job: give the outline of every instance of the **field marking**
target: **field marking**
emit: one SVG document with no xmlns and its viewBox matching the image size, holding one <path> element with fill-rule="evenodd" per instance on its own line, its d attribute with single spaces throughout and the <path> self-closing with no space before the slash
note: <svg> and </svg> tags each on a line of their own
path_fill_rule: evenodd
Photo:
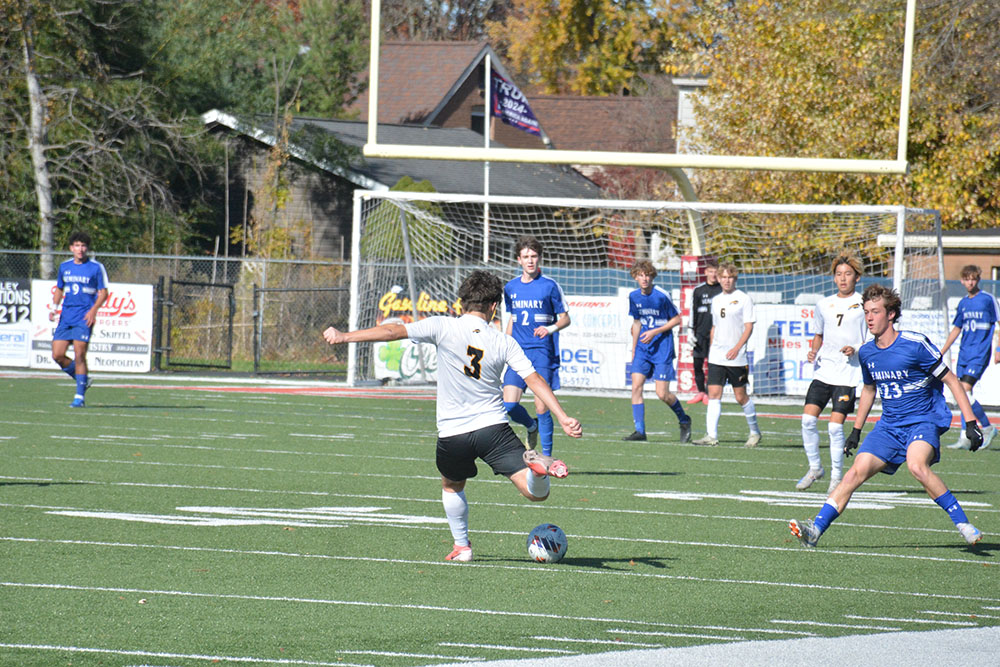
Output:
<svg viewBox="0 0 1000 667">
<path fill-rule="evenodd" d="M 991 615 L 978 613 L 979 612 L 951 612 L 928 610 L 923 610 L 918 613 L 935 615 L 980 618 L 984 618 L 995 619 L 1000 618 L 1000 616 Z"/>
<path fill-rule="evenodd" d="M 641 492 L 633 494 L 638 497 L 655 499 L 685 501 L 698 501 L 709 499 L 764 503 L 770 505 L 794 507 L 815 507 L 819 506 L 817 494 L 799 491 L 742 490 L 737 494 L 728 494 L 686 491 Z M 852 494 L 850 508 L 855 509 L 880 510 L 892 510 L 900 506 L 916 507 L 925 509 L 938 508 L 937 504 L 927 496 L 913 497 L 903 492 L 893 491 L 889 492 L 859 491 Z M 977 501 L 963 500 L 962 507 L 993 508 L 991 504 Z"/>
<path fill-rule="evenodd" d="M 579 652 L 562 649 L 513 646 L 509 646 L 489 644 L 461 643 L 457 642 L 439 642 L 438 646 L 465 648 L 476 648 L 507 651 L 553 653 L 573 655 L 579 655 Z"/>
<path fill-rule="evenodd" d="M 585 639 L 565 637 L 557 637 L 551 636 L 537 635 L 530 638 L 542 641 L 555 641 L 569 643 L 578 643 L 604 645 L 612 645 L 629 646 L 641 648 L 666 648 L 665 645 L 634 642 L 628 642 L 617 640 Z"/>
<path fill-rule="evenodd" d="M 655 636 L 720 640 L 725 641 L 747 641 L 746 637 L 729 636 L 719 635 L 710 635 L 690 633 L 672 632 L 655 632 L 619 629 L 610 629 L 605 632 L 630 635 L 647 636 Z"/>
<path fill-rule="evenodd" d="M 28 644 L 0 643 L 0 648 L 17 649 L 62 651 L 76 653 L 103 654 L 145 657 L 186 659 L 219 662 L 244 662 L 260 664 L 272 664 L 305 665 L 321 667 L 375 667 L 372 665 L 358 663 L 334 662 L 325 662 L 305 660 L 285 659 L 274 659 L 217 655 L 189 654 L 135 650 L 105 649 L 100 648 L 69 646 Z"/>
<path fill-rule="evenodd" d="M 808 620 L 771 619 L 771 623 L 779 624 L 802 625 L 807 625 L 821 627 L 829 627 L 847 629 L 876 630 L 892 632 L 901 631 L 903 628 L 895 627 L 837 623 Z"/>
<path fill-rule="evenodd" d="M 941 625 L 967 627 L 979 627 L 978 623 L 963 621 L 948 621 L 928 619 L 908 618 L 877 617 L 858 615 L 845 614 L 843 617 L 856 620 L 869 620 L 902 623 L 935 624 Z"/>
<path fill-rule="evenodd" d="M 554 568 L 540 567 L 536 565 L 501 565 L 478 562 L 464 563 L 459 567 L 487 569 L 514 570 L 554 576 L 558 574 L 617 577 L 622 576 L 686 582 L 758 586 L 913 597 L 921 598 L 987 602 L 1000 602 L 998 598 L 949 594 L 884 590 L 808 583 L 765 581 L 700 577 L 637 572 L 624 570 L 596 571 L 565 567 Z M 354 562 L 380 562 L 378 563 L 447 567 L 457 567 L 453 562 L 346 556 L 259 550 L 243 550 L 207 547 L 118 543 L 76 540 L 59 540 L 36 538 L 0 537 L 0 541 L 28 543 L 44 543 L 123 548 L 136 548 L 215 553 Z M 658 627 L 689 627 L 666 623 L 651 623 Z M 493 531 L 492 534 L 522 535 L 520 532 L 508 532 Z"/>
<path fill-rule="evenodd" d="M 366 507 L 325 507 L 290 509 L 272 509 L 201 507 L 177 507 L 179 511 L 200 514 L 219 514 L 223 516 L 175 515 L 153 514 L 133 512 L 66 510 L 49 511 L 48 514 L 74 517 L 107 519 L 166 525 L 181 525 L 201 527 L 262 526 L 261 525 L 330 528 L 347 528 L 350 522 L 372 525 L 389 524 L 393 525 L 418 523 L 447 525 L 447 518 L 381 513 L 390 508 Z"/>
</svg>

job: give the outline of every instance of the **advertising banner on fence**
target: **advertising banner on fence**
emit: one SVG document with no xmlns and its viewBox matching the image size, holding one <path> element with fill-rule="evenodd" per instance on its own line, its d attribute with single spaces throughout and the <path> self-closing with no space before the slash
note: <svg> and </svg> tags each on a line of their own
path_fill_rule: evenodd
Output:
<svg viewBox="0 0 1000 667">
<path fill-rule="evenodd" d="M 628 298 L 612 297 L 566 296 L 571 325 L 560 332 L 560 382 L 563 387 L 625 389 L 625 368 L 628 361 L 631 342 L 630 329 L 632 321 L 628 314 Z"/>
<path fill-rule="evenodd" d="M 153 286 L 146 284 L 109 283 L 109 298 L 98 313 L 87 354 L 88 367 L 91 372 L 110 371 L 140 373 L 150 371 L 153 334 Z M 53 310 L 52 296 L 56 281 L 48 280 L 32 280 L 31 285 L 31 298 L 34 305 L 31 314 L 31 343 L 30 364 L 32 368 L 59 369 L 51 357 L 52 336 L 59 320 L 50 320 L 50 314 Z M 68 355 L 72 357 L 72 345 Z"/>
<path fill-rule="evenodd" d="M 31 296 L 30 280 L 22 278 L 0 278 L 0 366 L 28 367 L 30 354 Z"/>
</svg>

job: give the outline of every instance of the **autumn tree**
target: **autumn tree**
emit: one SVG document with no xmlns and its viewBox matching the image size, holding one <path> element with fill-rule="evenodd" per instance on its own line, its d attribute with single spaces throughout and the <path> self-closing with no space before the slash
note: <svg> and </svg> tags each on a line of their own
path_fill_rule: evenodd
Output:
<svg viewBox="0 0 1000 667">
<path fill-rule="evenodd" d="M 677 33 L 685 30 L 691 20 L 689 3 L 660 0 L 571 0 L 556 2 L 545 0 L 513 0 L 513 6 L 505 20 L 488 22 L 488 32 L 491 42 L 505 57 L 511 71 L 521 82 L 535 86 L 547 94 L 577 93 L 583 95 L 621 94 L 623 89 L 635 87 L 638 74 L 656 70 L 662 57 L 671 49 Z"/>
<path fill-rule="evenodd" d="M 382 4 L 381 24 L 384 38 L 414 41 L 446 41 L 459 40 L 472 41 L 484 39 L 487 22 L 504 21 L 513 0 L 456 0 L 445 2 L 438 0 L 384 0 Z"/>
<path fill-rule="evenodd" d="M 699 130 L 695 139 L 698 151 L 715 154 L 886 159 L 896 158 L 905 2 L 858 3 L 850 0 L 805 0 L 791 4 L 771 0 L 737 3 L 713 0 L 702 3 L 698 29 L 690 33 L 689 50 L 676 51 L 662 61 L 667 71 L 705 73 L 710 83 L 695 104 Z M 1000 42 L 996 38 L 1000 24 L 1000 4 L 986 0 L 937 0 L 919 4 L 910 105 L 908 156 L 910 171 L 906 176 L 888 175 L 705 170 L 697 176 L 702 199 L 794 203 L 897 204 L 940 209 L 946 229 L 993 226 L 1000 210 L 1000 104 Z"/>
</svg>

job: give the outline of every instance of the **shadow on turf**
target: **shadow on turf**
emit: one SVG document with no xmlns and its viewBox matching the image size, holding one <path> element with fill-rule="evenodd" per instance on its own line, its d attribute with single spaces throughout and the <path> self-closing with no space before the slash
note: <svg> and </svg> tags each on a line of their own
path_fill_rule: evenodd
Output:
<svg viewBox="0 0 1000 667">
<path fill-rule="evenodd" d="M 597 569 L 623 571 L 623 567 L 612 567 L 616 565 L 643 565 L 658 569 L 665 569 L 669 567 L 668 561 L 679 560 L 675 558 L 658 558 L 644 557 L 622 558 L 588 558 L 567 556 L 561 560 L 560 564 Z M 523 563 L 524 559 L 501 558 L 493 559 L 480 559 L 477 555 L 477 560 L 491 560 L 498 562 Z"/>
<path fill-rule="evenodd" d="M 81 482 L 40 482 L 18 481 L 11 481 L 7 482 L 0 482 L 0 487 L 20 485 L 30 486 L 45 487 L 57 485 L 84 485 L 87 483 Z"/>
<path fill-rule="evenodd" d="M 678 472 L 652 471 L 611 470 L 597 471 L 581 471 L 573 468 L 572 475 L 576 477 L 583 475 L 599 476 L 603 475 L 626 476 L 677 476 L 683 474 Z"/>
<path fill-rule="evenodd" d="M 92 406 L 88 404 L 88 408 L 111 409 L 160 409 L 183 410 L 204 410 L 206 406 L 178 405 L 154 404 L 103 404 Z"/>
</svg>

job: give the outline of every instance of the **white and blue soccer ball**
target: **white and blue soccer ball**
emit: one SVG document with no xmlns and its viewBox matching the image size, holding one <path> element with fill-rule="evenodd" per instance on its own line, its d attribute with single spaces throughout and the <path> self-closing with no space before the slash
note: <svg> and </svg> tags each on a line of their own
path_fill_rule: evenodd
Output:
<svg viewBox="0 0 1000 667">
<path fill-rule="evenodd" d="M 568 544 L 566 535 L 557 525 L 546 523 L 534 528 L 530 533 L 527 540 L 527 549 L 530 557 L 534 560 L 541 563 L 553 563 L 561 561 L 567 552 Z"/>
</svg>

